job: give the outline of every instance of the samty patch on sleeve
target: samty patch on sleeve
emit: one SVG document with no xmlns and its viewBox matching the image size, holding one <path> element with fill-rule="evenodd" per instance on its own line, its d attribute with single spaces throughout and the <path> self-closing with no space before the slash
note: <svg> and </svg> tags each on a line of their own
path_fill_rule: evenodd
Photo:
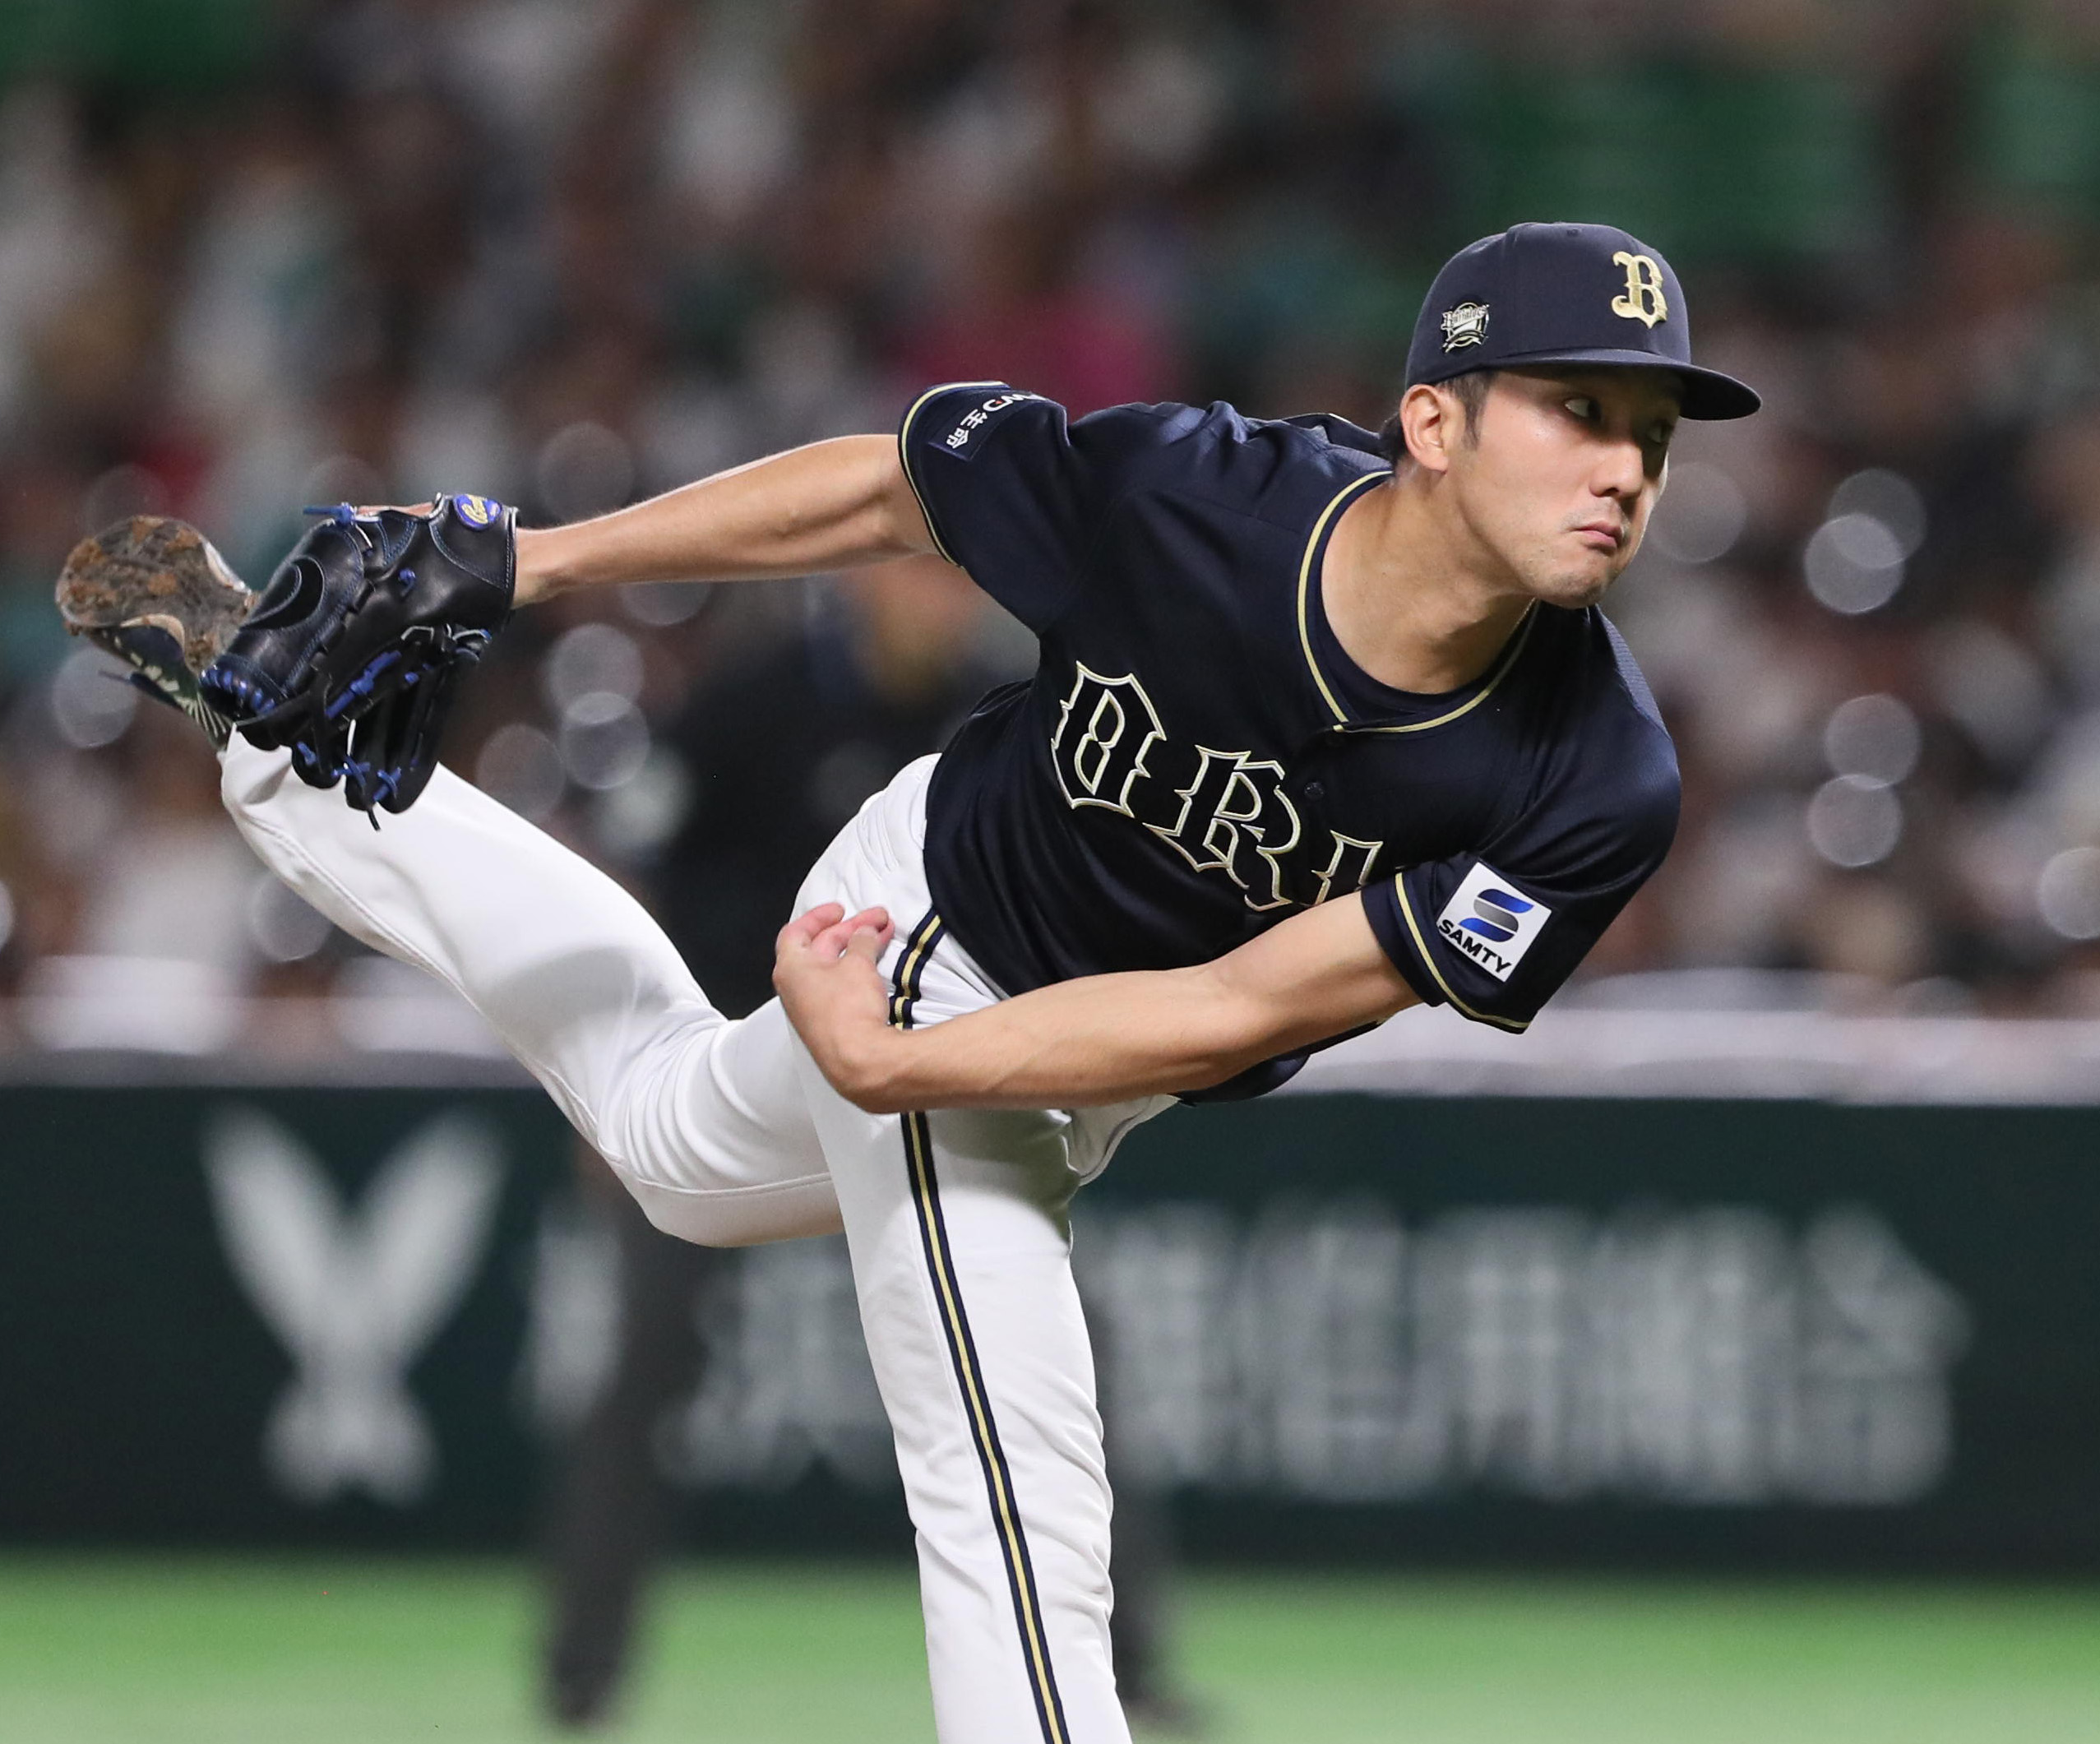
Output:
<svg viewBox="0 0 2100 1744">
<path fill-rule="evenodd" d="M 1439 936 L 1485 972 L 1505 983 L 1553 915 L 1551 906 L 1517 892 L 1511 882 L 1484 862 L 1477 862 L 1436 918 Z"/>
</svg>

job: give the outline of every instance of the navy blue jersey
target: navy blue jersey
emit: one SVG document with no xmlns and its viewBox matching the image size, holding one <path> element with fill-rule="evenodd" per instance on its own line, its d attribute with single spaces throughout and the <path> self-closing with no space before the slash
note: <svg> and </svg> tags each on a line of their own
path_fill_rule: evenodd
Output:
<svg viewBox="0 0 2100 1744">
<path fill-rule="evenodd" d="M 1619 635 L 1599 611 L 1534 606 L 1489 671 L 1459 692 L 1424 696 L 1386 687 L 1352 663 L 1328 627 L 1320 590 L 1325 544 L 1342 509 L 1391 476 L 1371 433 L 1336 418 L 1252 420 L 1227 406 L 1117 406 L 1071 423 L 1056 403 L 997 383 L 937 387 L 910 409 L 900 433 L 904 465 L 941 551 L 1037 633 L 1042 657 L 1034 678 L 988 695 L 943 753 L 930 791 L 926 854 L 931 892 L 960 941 L 1009 993 L 1092 973 L 1185 966 L 1219 956 L 1297 909 L 1360 888 L 1379 941 L 1422 1001 L 1521 1031 L 1664 857 L 1678 814 L 1676 756 L 1645 685 Z"/>
</svg>

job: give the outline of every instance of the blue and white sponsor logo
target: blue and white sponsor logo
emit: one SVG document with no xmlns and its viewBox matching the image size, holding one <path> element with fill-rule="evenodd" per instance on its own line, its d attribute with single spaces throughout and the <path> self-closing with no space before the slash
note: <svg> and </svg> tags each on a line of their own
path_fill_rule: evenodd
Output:
<svg viewBox="0 0 2100 1744">
<path fill-rule="evenodd" d="M 1459 885 L 1436 922 L 1439 937 L 1496 979 L 1506 982 L 1553 914 L 1549 905 L 1518 893 L 1512 882 L 1484 863 L 1477 863 Z"/>
<path fill-rule="evenodd" d="M 1509 892 L 1491 889 L 1474 897 L 1473 914 L 1459 923 L 1462 929 L 1500 944 L 1514 939 L 1521 923 L 1521 918 L 1535 905 Z"/>
<path fill-rule="evenodd" d="M 488 498 L 471 495 L 456 495 L 453 501 L 456 511 L 460 519 L 474 526 L 487 526 L 498 518 L 502 511 L 502 505 Z"/>
</svg>

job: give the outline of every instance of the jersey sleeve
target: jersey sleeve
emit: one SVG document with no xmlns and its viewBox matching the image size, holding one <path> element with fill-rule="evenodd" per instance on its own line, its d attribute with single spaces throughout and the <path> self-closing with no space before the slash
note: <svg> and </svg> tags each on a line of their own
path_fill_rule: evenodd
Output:
<svg viewBox="0 0 2100 1744">
<path fill-rule="evenodd" d="M 1114 407 L 1068 423 L 1065 408 L 1043 397 L 997 382 L 948 385 L 928 390 L 907 412 L 900 428 L 900 456 L 937 548 L 1029 627 L 1040 633 L 1058 618 L 1080 590 L 1091 548 L 1140 452 L 1156 442 L 1162 408 Z"/>
<path fill-rule="evenodd" d="M 1677 766 L 1666 747 L 1630 779 L 1621 775 L 1607 788 L 1552 799 L 1531 809 L 1480 849 L 1412 867 L 1365 887 L 1366 912 L 1381 944 L 1425 1004 L 1450 1004 L 1471 1020 L 1519 1033 L 1578 966 L 1634 894 L 1662 863 L 1676 830 L 1679 793 Z"/>
</svg>

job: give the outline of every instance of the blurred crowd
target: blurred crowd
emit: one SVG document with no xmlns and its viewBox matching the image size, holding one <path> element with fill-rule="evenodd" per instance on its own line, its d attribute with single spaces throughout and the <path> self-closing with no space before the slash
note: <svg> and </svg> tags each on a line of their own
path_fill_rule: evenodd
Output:
<svg viewBox="0 0 2100 1744">
<path fill-rule="evenodd" d="M 382 992 L 386 969 L 262 880 L 215 807 L 211 761 L 185 722 L 141 701 L 57 622 L 50 584 L 75 539 L 130 512 L 182 514 L 259 585 L 312 505 L 485 492 L 543 522 L 588 515 L 794 442 L 890 426 L 919 386 L 940 379 L 1004 377 L 1085 409 L 1131 400 L 1228 398 L 1256 415 L 1330 409 L 1376 427 L 1392 404 L 1415 307 L 1450 250 L 1520 218 L 1616 222 L 1668 252 L 1688 283 L 1700 352 L 1762 388 L 1769 409 L 1746 425 L 1686 430 L 1650 543 L 1612 606 L 1657 687 L 1684 759 L 1686 812 L 1673 858 L 1597 952 L 1581 997 L 1732 1003 L 1807 999 L 1866 1010 L 2081 1012 L 2100 1004 L 2100 20 L 2089 6 L 1825 0 L 195 0 L 190 53 L 126 55 L 121 31 L 59 31 L 0 66 L 0 978 L 12 1043 L 156 1042 L 153 999 L 184 1013 L 174 1045 L 331 1046 L 289 1016 L 257 1032 L 246 993 Z M 673 724 L 772 658 L 867 632 L 939 641 L 988 679 L 1025 666 L 1027 640 L 975 596 L 930 580 L 849 576 L 715 591 L 675 584 L 559 602 L 520 618 L 468 691 L 447 761 L 641 887 L 667 889 L 708 798 Z M 805 807 L 842 821 L 895 759 L 848 744 L 797 774 Z"/>
</svg>

